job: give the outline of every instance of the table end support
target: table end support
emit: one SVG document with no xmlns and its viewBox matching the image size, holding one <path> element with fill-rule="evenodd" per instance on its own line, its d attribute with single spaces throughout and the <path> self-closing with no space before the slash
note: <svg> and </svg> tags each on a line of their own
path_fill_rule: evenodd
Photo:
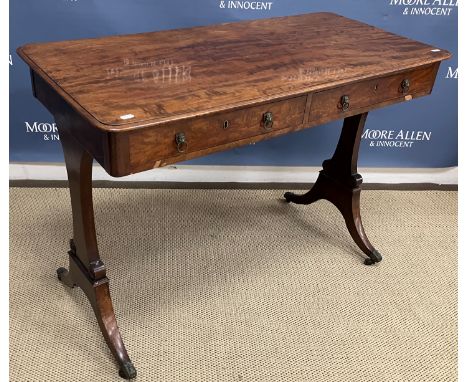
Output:
<svg viewBox="0 0 468 382">
<path fill-rule="evenodd" d="M 95 228 L 92 193 L 92 168 L 93 158 L 68 132 L 61 129 L 63 125 L 59 124 L 60 139 L 62 144 L 68 176 L 71 200 L 73 220 L 73 238 L 70 242 L 69 259 L 69 268 L 57 268 L 58 279 L 65 285 L 72 288 L 76 286 L 80 287 L 87 297 L 93 309 L 95 316 L 107 345 L 119 366 L 119 374 L 122 378 L 131 379 L 136 377 L 136 371 L 128 355 L 117 324 L 109 288 L 109 280 L 106 275 L 106 268 L 99 255 Z"/>
<path fill-rule="evenodd" d="M 362 180 L 362 176 L 357 173 L 357 160 L 362 131 L 365 124 L 367 113 L 345 118 L 341 135 L 333 157 L 323 162 L 323 167 L 316 182 L 311 190 L 301 195 L 290 192 L 284 193 L 284 198 L 287 203 L 304 204 L 310 204 L 322 199 L 329 201 L 337 207 L 344 219 L 349 232 L 355 242 L 367 257 L 363 264 L 372 265 L 381 261 L 382 257 L 369 241 L 364 230 L 360 214 L 360 196 Z"/>
</svg>

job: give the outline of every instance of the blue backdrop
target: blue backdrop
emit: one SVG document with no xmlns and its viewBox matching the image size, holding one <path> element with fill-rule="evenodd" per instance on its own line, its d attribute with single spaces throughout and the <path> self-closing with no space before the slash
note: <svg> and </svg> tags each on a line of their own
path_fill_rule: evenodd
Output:
<svg viewBox="0 0 468 382">
<path fill-rule="evenodd" d="M 425 0 L 424 5 L 415 0 L 295 0 L 252 1 L 188 0 L 17 0 L 10 3 L 10 162 L 63 162 L 62 153 L 51 115 L 32 95 L 28 68 L 15 53 L 16 47 L 26 43 L 95 37 L 117 34 L 125 34 L 212 24 L 231 21 L 326 11 L 334 12 L 428 44 L 449 50 L 453 55 L 452 60 L 442 62 L 432 95 L 371 112 L 368 118 L 361 146 L 359 165 L 369 167 L 445 167 L 457 165 L 457 46 L 458 12 L 456 0 Z M 317 166 L 332 153 L 339 134 L 340 121 L 329 124 L 186 162 L 192 164 L 230 165 Z M 395 132 L 391 140 L 380 138 L 383 130 Z"/>
</svg>

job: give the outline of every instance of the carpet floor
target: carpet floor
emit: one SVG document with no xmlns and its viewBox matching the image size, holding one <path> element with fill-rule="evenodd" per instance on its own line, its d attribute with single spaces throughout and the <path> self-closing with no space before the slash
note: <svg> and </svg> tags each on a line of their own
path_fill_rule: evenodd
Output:
<svg viewBox="0 0 468 382">
<path fill-rule="evenodd" d="M 192 190 L 94 189 L 97 234 L 102 258 L 106 265 L 117 318 L 129 354 L 138 372 L 136 381 L 199 382 L 406 381 L 457 381 L 457 193 L 446 191 L 364 191 L 361 198 L 363 222 L 369 238 L 385 258 L 375 266 L 365 266 L 359 250 L 350 237 L 337 210 L 325 200 L 305 207 L 281 202 L 282 190 Z M 91 308 L 82 291 L 65 287 L 56 279 L 55 268 L 67 265 L 68 239 L 73 237 L 68 189 L 60 188 L 10 188 L 10 381 L 38 381 L 122 381 L 98 328 Z"/>
</svg>

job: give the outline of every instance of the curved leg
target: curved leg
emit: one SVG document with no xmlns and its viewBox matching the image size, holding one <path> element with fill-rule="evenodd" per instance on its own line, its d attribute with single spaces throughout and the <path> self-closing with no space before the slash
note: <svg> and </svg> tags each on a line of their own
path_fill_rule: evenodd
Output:
<svg viewBox="0 0 468 382">
<path fill-rule="evenodd" d="M 367 265 L 371 265 L 382 260 L 380 253 L 375 249 L 368 239 L 363 227 L 360 214 L 360 189 L 356 189 L 352 191 L 351 203 L 346 205 L 341 211 L 344 217 L 348 229 L 354 241 L 359 247 L 368 257 L 363 263 Z"/>
<path fill-rule="evenodd" d="M 317 189 L 318 188 L 313 187 L 311 190 L 304 194 L 300 195 L 296 194 L 292 192 L 286 192 L 284 195 L 285 201 L 289 203 L 290 202 L 297 204 L 300 204 L 307 205 L 322 199 Z"/>
<path fill-rule="evenodd" d="M 353 239 L 358 246 L 368 257 L 364 262 L 367 265 L 371 265 L 382 260 L 380 253 L 375 249 L 368 239 L 363 227 L 360 212 L 360 194 L 361 190 L 359 186 L 352 189 L 345 189 L 336 188 L 336 192 L 332 192 L 325 198 L 336 206 L 343 216 L 348 230 Z M 359 178 L 357 180 L 359 183 Z"/>
<path fill-rule="evenodd" d="M 367 115 L 365 114 L 349 117 L 344 120 L 343 129 L 335 152 L 332 158 L 324 162 L 318 178 L 311 190 L 304 194 L 298 195 L 288 191 L 284 195 L 285 201 L 300 204 L 309 204 L 321 199 L 328 200 L 336 206 L 344 217 L 348 230 L 358 247 L 369 257 L 364 261 L 367 266 L 383 260 L 380 254 L 372 245 L 365 234 L 360 215 L 360 197 L 362 178 L 357 172 L 357 162 L 360 139 Z"/>
<path fill-rule="evenodd" d="M 92 306 L 102 333 L 108 346 L 120 367 L 120 376 L 127 379 L 136 377 L 136 371 L 127 353 L 116 321 L 109 289 L 109 281 L 106 275 L 106 269 L 99 256 L 94 223 L 94 216 L 92 200 L 92 165 L 93 159 L 69 133 L 60 130 L 60 136 L 65 158 L 68 176 L 73 216 L 73 229 L 74 239 L 70 240 L 69 261 L 69 269 L 61 268 L 57 269 L 57 277 L 68 287 L 79 286 L 86 295 Z"/>
</svg>

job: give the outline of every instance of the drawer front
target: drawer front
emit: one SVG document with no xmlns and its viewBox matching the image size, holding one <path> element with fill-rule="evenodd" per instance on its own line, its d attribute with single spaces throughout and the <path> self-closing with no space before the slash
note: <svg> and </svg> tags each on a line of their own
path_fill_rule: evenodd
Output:
<svg viewBox="0 0 468 382">
<path fill-rule="evenodd" d="M 206 117 L 198 117 L 188 121 L 171 123 L 167 125 L 150 128 L 130 134 L 128 139 L 131 171 L 136 172 L 164 165 L 164 159 L 178 157 L 182 160 L 184 156 L 194 157 L 192 153 L 227 144 L 251 137 L 270 134 L 275 135 L 276 131 L 297 126 L 303 124 L 306 105 L 307 96 L 301 96 L 285 100 L 213 115 Z M 274 123 L 270 124 L 269 116 L 271 116 Z"/>
<path fill-rule="evenodd" d="M 423 95 L 430 94 L 438 68 L 438 64 L 434 64 L 426 67 L 397 74 L 359 82 L 320 92 L 313 94 L 308 120 L 309 125 L 316 125 L 364 112 L 388 104 L 408 100 Z"/>
</svg>

